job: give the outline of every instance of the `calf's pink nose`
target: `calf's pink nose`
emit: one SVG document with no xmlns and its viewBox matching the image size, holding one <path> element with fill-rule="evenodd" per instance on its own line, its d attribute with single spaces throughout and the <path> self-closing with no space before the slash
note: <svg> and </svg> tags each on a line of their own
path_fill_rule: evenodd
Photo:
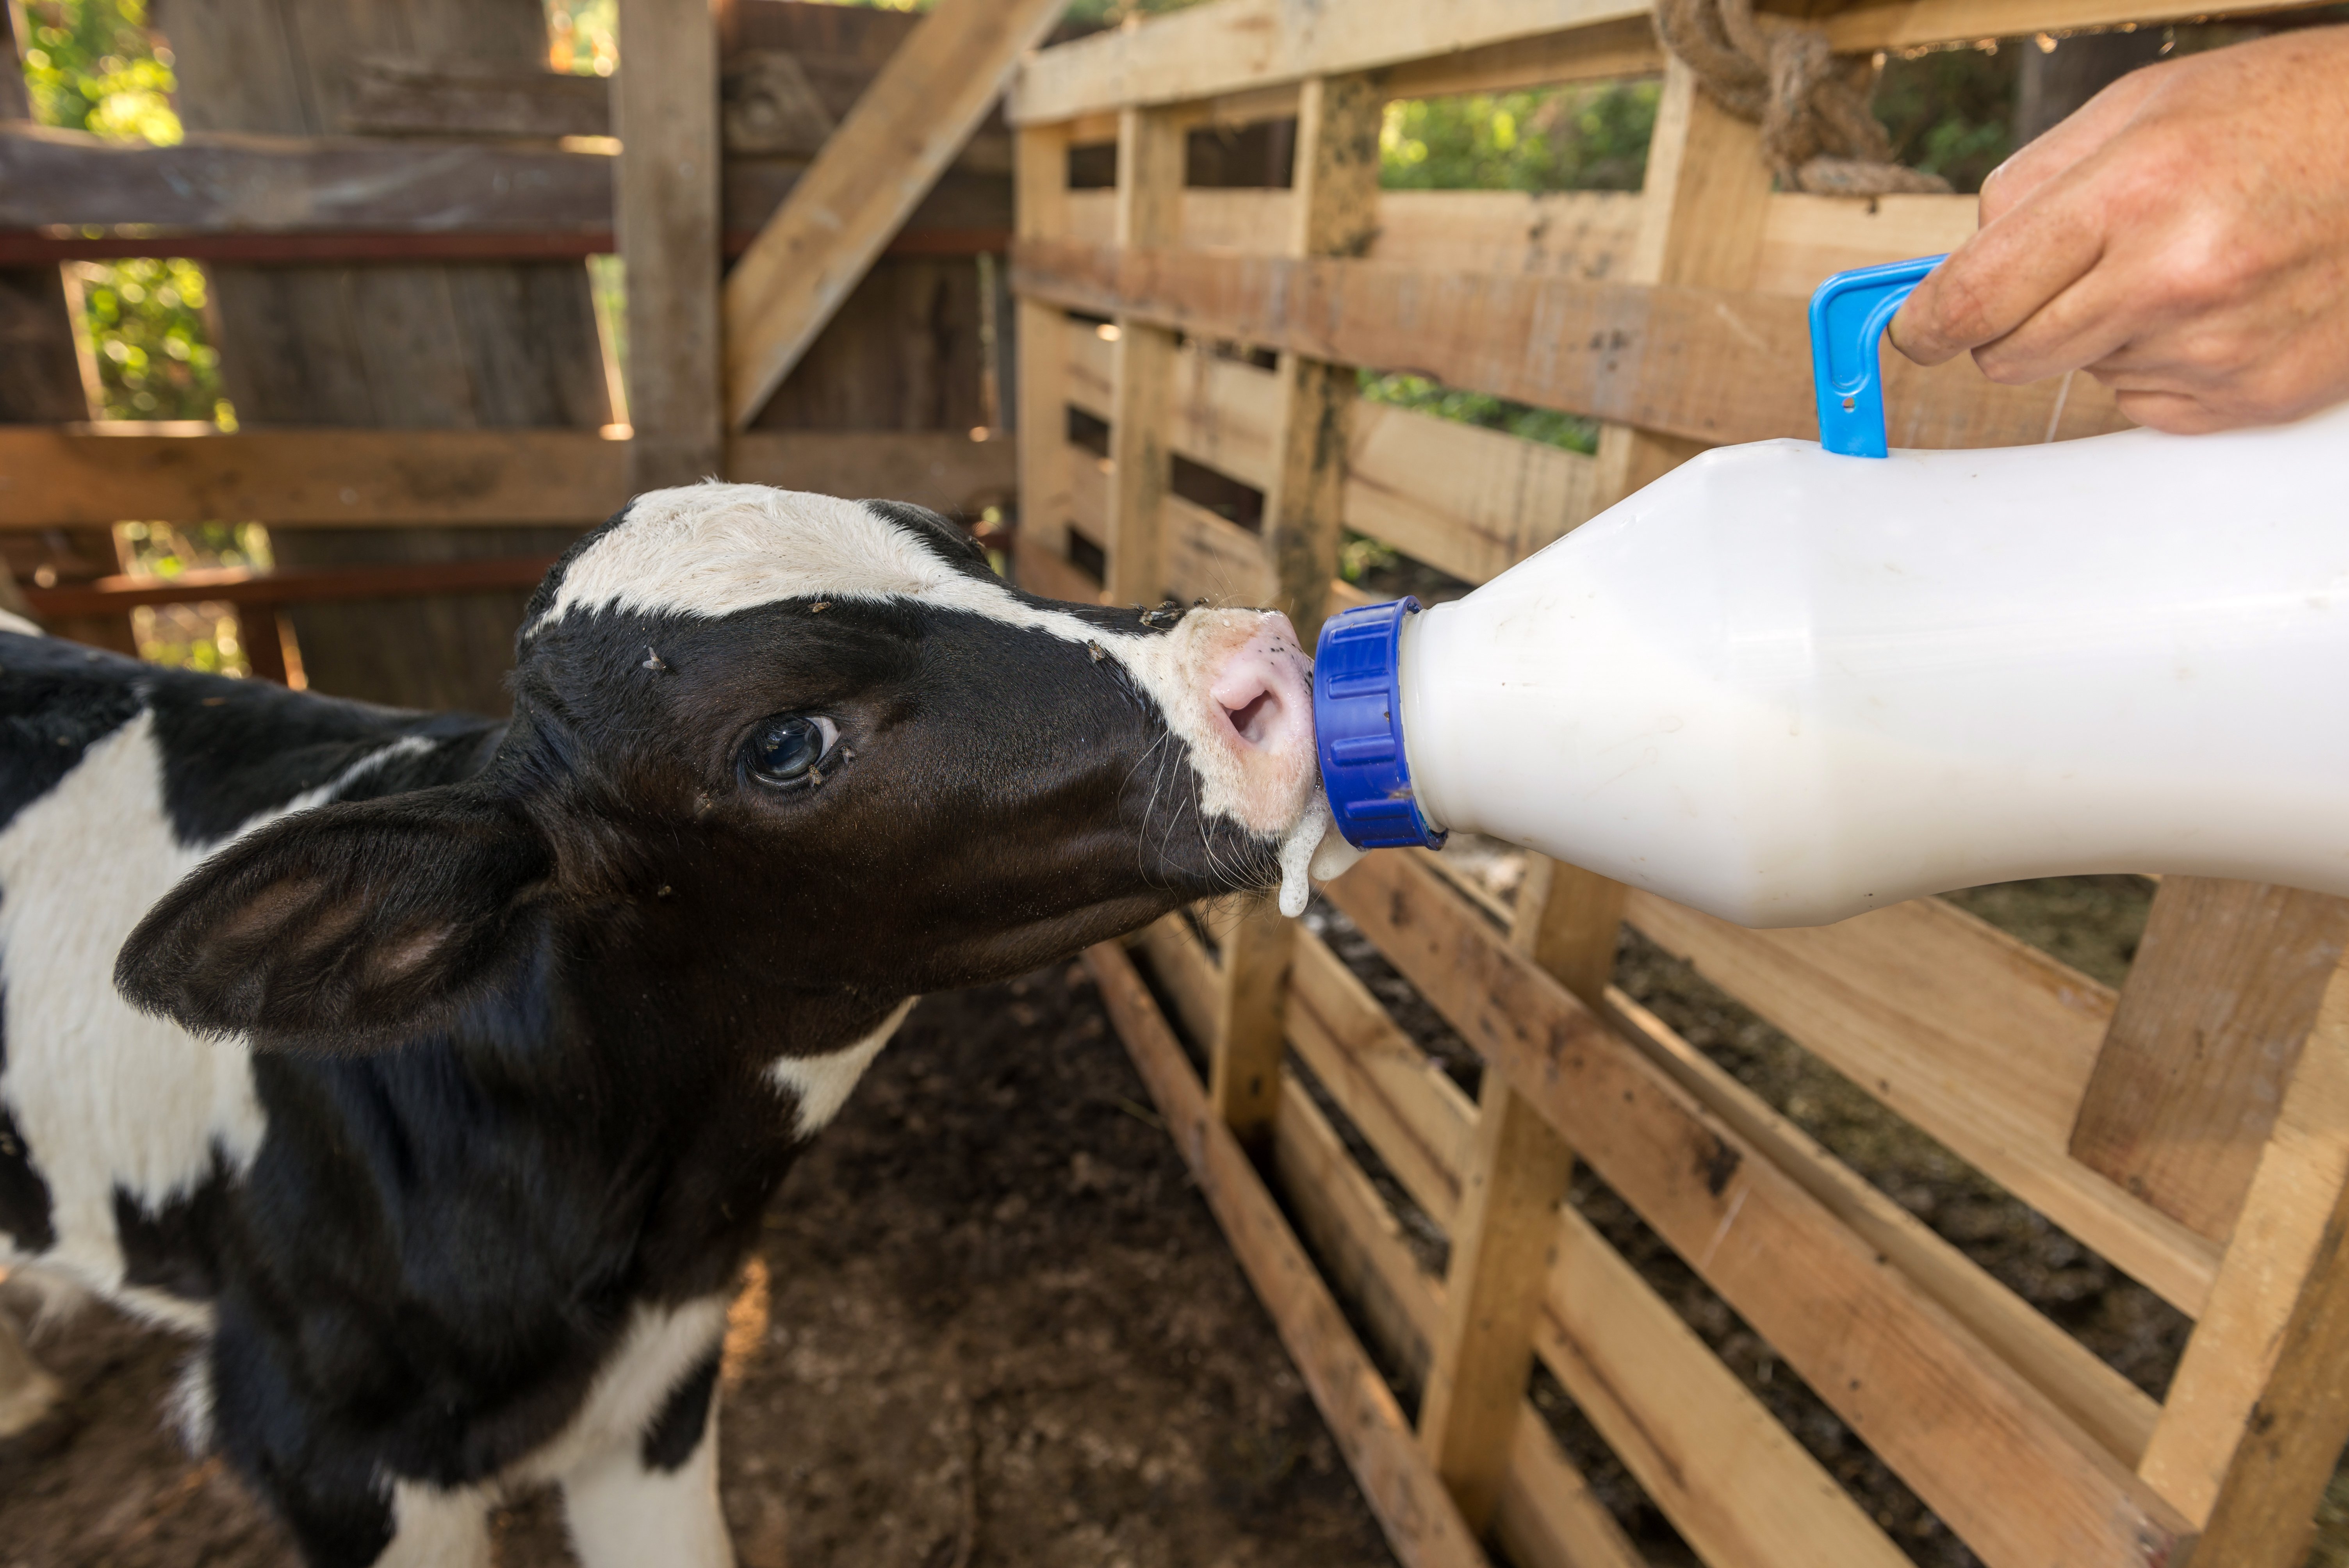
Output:
<svg viewBox="0 0 2349 1568">
<path fill-rule="evenodd" d="M 1311 750 L 1313 741 L 1309 662 L 1302 651 L 1296 632 L 1284 614 L 1268 613 L 1254 634 L 1226 656 L 1210 682 L 1209 696 L 1223 714 L 1239 748 L 1283 757 Z"/>
</svg>

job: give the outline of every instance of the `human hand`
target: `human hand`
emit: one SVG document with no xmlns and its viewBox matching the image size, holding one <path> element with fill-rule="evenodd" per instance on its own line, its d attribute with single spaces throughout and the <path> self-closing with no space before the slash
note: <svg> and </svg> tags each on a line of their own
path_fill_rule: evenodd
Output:
<svg viewBox="0 0 2349 1568">
<path fill-rule="evenodd" d="M 1979 232 L 1918 287 L 1890 325 L 1894 345 L 1915 362 L 1933 366 L 1968 350 L 1992 381 L 2015 385 L 2083 368 L 2116 391 L 2120 411 L 2139 424 L 2184 434 L 2290 420 L 2349 397 L 2349 26 L 2296 32 L 2147 67 L 2124 77 L 1995 170 L 1982 190 Z"/>
</svg>

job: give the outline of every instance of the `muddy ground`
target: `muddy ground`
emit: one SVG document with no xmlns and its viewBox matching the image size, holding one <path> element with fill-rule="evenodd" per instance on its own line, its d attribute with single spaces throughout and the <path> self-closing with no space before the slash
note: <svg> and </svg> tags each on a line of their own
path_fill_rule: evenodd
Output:
<svg viewBox="0 0 2349 1568">
<path fill-rule="evenodd" d="M 722 1448 L 724 1500 L 745 1568 L 977 1568 L 988 1564 L 1066 1568 L 1322 1567 L 1392 1561 L 1340 1460 L 1157 1119 L 1081 970 L 1052 970 L 1008 985 L 926 1000 L 784 1188 L 730 1321 Z M 0 1479 L 0 1565 L 9 1568 L 276 1568 L 295 1560 L 279 1534 L 217 1460 L 191 1460 L 163 1430 L 159 1410 L 185 1345 L 94 1308 L 39 1341 L 40 1355 L 74 1389 L 87 1422 L 68 1448 Z M 569 1562 L 555 1509 L 529 1498 L 498 1520 L 500 1568 Z"/>
</svg>

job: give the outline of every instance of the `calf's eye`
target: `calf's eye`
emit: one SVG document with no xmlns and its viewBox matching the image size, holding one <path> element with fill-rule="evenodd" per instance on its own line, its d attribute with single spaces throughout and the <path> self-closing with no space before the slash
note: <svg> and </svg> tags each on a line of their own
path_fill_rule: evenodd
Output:
<svg viewBox="0 0 2349 1568">
<path fill-rule="evenodd" d="M 772 786 L 793 785 L 812 779 L 819 763 L 837 739 L 837 727 L 826 717 L 793 715 L 775 717 L 761 723 L 746 744 L 745 759 L 748 771 L 761 782 Z"/>
</svg>

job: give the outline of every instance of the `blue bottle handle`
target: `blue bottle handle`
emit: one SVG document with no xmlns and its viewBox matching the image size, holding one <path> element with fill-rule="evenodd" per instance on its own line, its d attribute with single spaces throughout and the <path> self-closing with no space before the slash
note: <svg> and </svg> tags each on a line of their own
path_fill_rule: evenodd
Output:
<svg viewBox="0 0 2349 1568">
<path fill-rule="evenodd" d="M 1814 292 L 1808 310 L 1821 446 L 1826 450 L 1845 455 L 1881 459 L 1889 455 L 1878 345 L 1888 324 L 1917 284 L 1947 257 L 1945 253 L 1849 271 L 1831 276 Z"/>
</svg>

